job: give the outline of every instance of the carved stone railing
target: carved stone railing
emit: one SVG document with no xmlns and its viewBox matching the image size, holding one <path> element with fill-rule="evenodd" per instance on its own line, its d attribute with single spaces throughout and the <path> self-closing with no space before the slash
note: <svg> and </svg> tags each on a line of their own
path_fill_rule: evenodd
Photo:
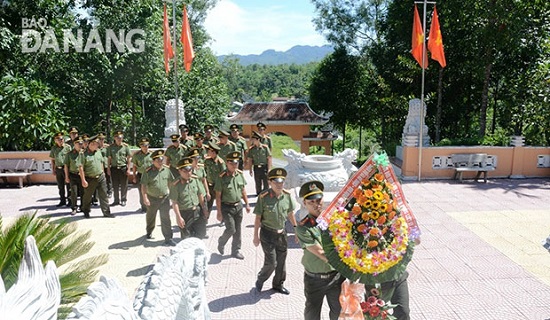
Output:
<svg viewBox="0 0 550 320">
<path fill-rule="evenodd" d="M 161 320 L 184 319 L 210 320 L 210 313 L 207 303 L 205 288 L 207 263 L 209 254 L 203 241 L 196 238 L 187 238 L 170 250 L 170 254 L 159 257 L 152 270 L 147 274 L 139 287 L 133 302 L 126 296 L 125 291 L 116 279 L 101 276 L 99 281 L 89 286 L 87 293 L 73 308 L 67 319 L 103 319 L 107 320 L 122 319 Z M 44 269 L 34 238 L 30 236 L 26 239 L 23 259 L 20 266 L 17 282 L 6 292 L 2 279 L 0 277 L 0 314 L 3 319 L 56 320 L 61 297 L 61 288 L 55 262 L 49 261 Z"/>
</svg>

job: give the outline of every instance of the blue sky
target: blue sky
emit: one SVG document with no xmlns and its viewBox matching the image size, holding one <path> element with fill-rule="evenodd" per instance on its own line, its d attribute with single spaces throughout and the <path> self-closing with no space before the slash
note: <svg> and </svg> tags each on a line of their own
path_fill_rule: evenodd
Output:
<svg viewBox="0 0 550 320">
<path fill-rule="evenodd" d="M 220 0 L 215 8 L 209 12 L 205 25 L 208 32 L 213 39 L 211 47 L 216 55 L 229 54 L 259 54 L 268 49 L 273 49 L 279 51 L 285 51 L 296 45 L 322 45 L 326 43 L 322 35 L 316 32 L 311 20 L 314 15 L 314 5 L 308 0 Z"/>
</svg>

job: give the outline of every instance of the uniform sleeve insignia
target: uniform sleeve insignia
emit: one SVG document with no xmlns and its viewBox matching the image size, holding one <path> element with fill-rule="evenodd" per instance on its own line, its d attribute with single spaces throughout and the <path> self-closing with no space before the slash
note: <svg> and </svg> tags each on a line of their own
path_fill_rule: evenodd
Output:
<svg viewBox="0 0 550 320">
<path fill-rule="evenodd" d="M 263 198 L 269 194 L 269 190 L 265 190 L 260 193 L 259 198 Z"/>
</svg>

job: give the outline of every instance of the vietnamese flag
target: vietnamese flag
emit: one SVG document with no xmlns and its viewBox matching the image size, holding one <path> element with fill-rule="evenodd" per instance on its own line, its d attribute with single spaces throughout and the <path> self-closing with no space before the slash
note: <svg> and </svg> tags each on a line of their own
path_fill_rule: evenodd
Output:
<svg viewBox="0 0 550 320">
<path fill-rule="evenodd" d="M 174 56 L 174 52 L 172 46 L 170 34 L 170 30 L 167 17 L 166 3 L 164 5 L 163 30 L 163 34 L 164 56 L 164 62 L 166 73 L 169 73 L 170 69 L 169 64 L 169 60 L 173 58 Z"/>
<path fill-rule="evenodd" d="M 427 68 L 428 64 L 427 54 L 424 43 L 424 34 L 416 4 L 415 3 L 414 12 L 414 16 L 412 36 L 412 48 L 411 52 L 416 61 L 420 64 L 419 65 L 425 69 Z M 423 66 L 423 52 L 424 54 L 424 64 Z"/>
<path fill-rule="evenodd" d="M 192 62 L 195 56 L 193 48 L 191 31 L 190 28 L 186 9 L 184 5 L 183 10 L 183 22 L 180 40 L 183 46 L 184 59 L 183 59 L 186 72 L 190 72 Z"/>
<path fill-rule="evenodd" d="M 439 63 L 443 69 L 446 65 L 446 62 L 443 45 L 442 36 L 440 29 L 440 26 L 437 11 L 435 5 L 434 8 L 431 24 L 428 43 L 428 48 L 431 54 L 431 58 L 439 62 Z"/>
</svg>

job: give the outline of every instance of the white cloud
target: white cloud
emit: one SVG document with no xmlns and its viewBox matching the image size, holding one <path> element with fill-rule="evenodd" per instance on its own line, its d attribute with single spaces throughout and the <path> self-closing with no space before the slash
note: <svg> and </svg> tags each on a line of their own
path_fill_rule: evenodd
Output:
<svg viewBox="0 0 550 320">
<path fill-rule="evenodd" d="M 326 43 L 321 35 L 316 32 L 311 21 L 313 10 L 306 13 L 303 9 L 299 11 L 289 6 L 284 7 L 280 5 L 258 7 L 246 9 L 229 0 L 220 0 L 218 4 L 209 14 L 205 22 L 205 27 L 213 39 L 211 46 L 215 54 L 258 54 L 268 49 L 274 49 L 278 51 L 285 51 L 296 45 L 322 45 Z"/>
</svg>

